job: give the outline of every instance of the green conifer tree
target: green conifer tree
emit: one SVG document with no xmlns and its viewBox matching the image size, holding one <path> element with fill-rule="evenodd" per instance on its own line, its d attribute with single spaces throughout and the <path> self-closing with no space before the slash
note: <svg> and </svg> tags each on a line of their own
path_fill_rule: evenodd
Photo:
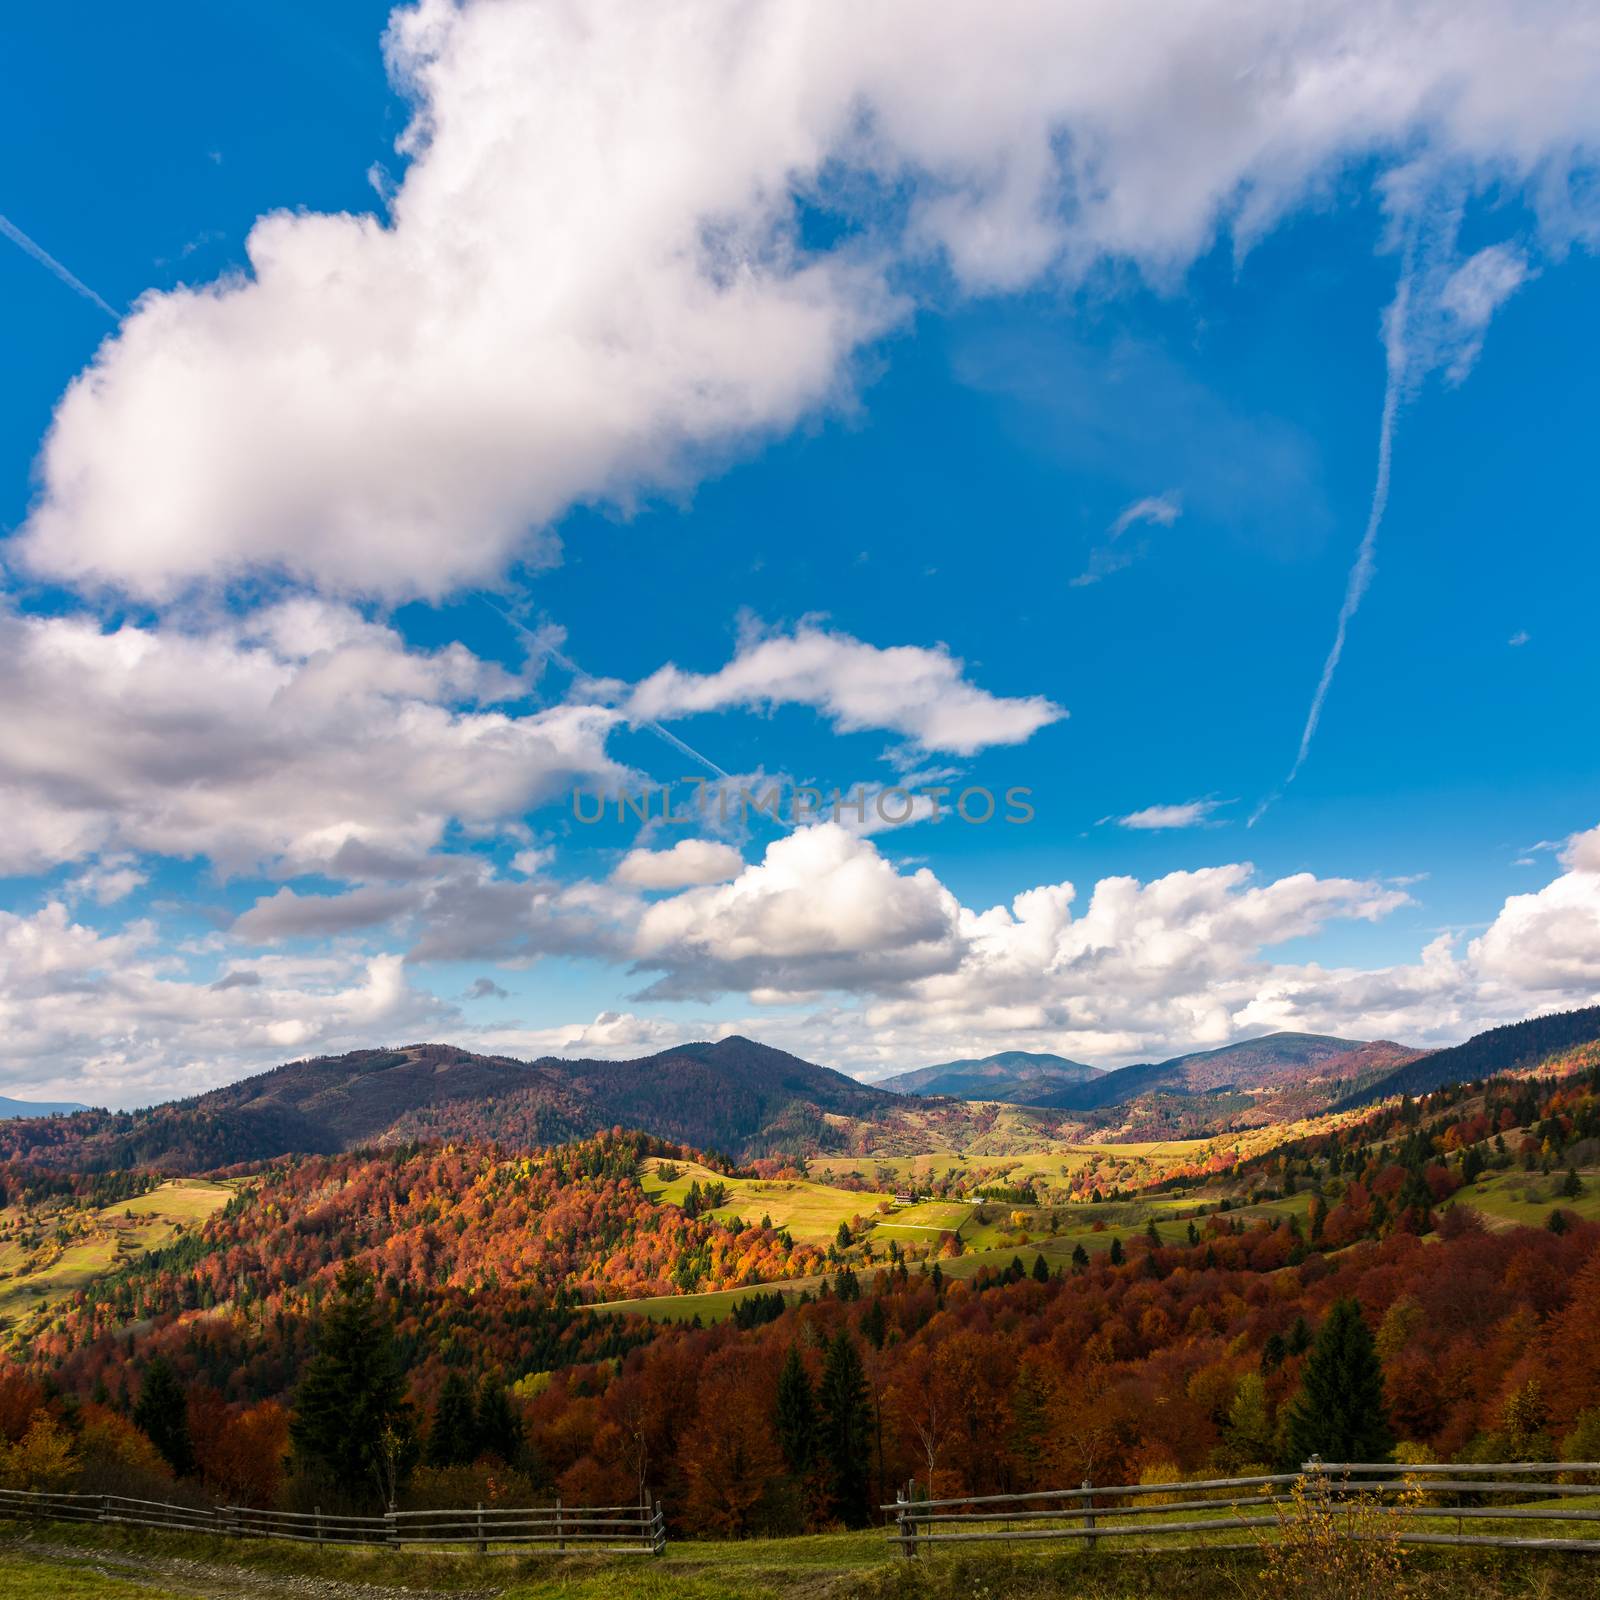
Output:
<svg viewBox="0 0 1600 1600">
<path fill-rule="evenodd" d="M 1301 1388 L 1289 1411 L 1286 1438 L 1296 1466 L 1314 1454 L 1332 1462 L 1379 1462 L 1387 1460 L 1395 1444 L 1385 1408 L 1383 1375 L 1372 1336 L 1354 1299 L 1343 1299 L 1334 1304 L 1317 1335 L 1304 1370 Z"/>
<path fill-rule="evenodd" d="M 132 1420 L 149 1438 L 174 1472 L 180 1477 L 194 1474 L 196 1465 L 188 1424 L 186 1395 L 173 1368 L 165 1358 L 156 1355 L 144 1371 Z"/>
<path fill-rule="evenodd" d="M 496 1378 L 486 1374 L 481 1381 L 476 1402 L 477 1441 L 479 1452 L 488 1452 L 509 1465 L 516 1461 L 522 1450 L 523 1440 L 522 1424 L 511 1404 L 504 1387 Z"/>
<path fill-rule="evenodd" d="M 447 1376 L 434 1405 L 428 1433 L 425 1460 L 430 1467 L 440 1468 L 461 1465 L 471 1462 L 477 1454 L 478 1424 L 472 1386 L 463 1372 L 454 1368 Z"/>
<path fill-rule="evenodd" d="M 827 1476 L 830 1511 L 849 1528 L 867 1526 L 871 1423 L 869 1395 L 859 1352 L 848 1330 L 841 1330 L 828 1346 L 819 1391 L 821 1457 Z"/>
<path fill-rule="evenodd" d="M 392 1329 L 376 1299 L 373 1281 L 353 1263 L 341 1271 L 336 1293 L 324 1310 L 312 1359 L 307 1363 L 296 1397 L 291 1440 L 299 1465 L 359 1502 L 387 1499 L 408 1473 L 415 1456 L 414 1430 Z"/>
<path fill-rule="evenodd" d="M 792 1345 L 779 1376 L 777 1395 L 776 1426 L 779 1445 L 787 1471 L 801 1478 L 811 1469 L 816 1453 L 818 1422 L 815 1397 L 810 1377 L 797 1347 Z"/>
</svg>

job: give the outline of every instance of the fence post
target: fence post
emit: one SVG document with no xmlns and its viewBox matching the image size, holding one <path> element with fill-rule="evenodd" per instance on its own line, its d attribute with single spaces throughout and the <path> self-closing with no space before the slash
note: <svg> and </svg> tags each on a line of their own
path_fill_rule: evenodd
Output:
<svg viewBox="0 0 1600 1600">
<path fill-rule="evenodd" d="M 487 1545 L 485 1536 L 484 1515 L 484 1507 L 482 1502 L 477 1502 L 476 1509 L 477 1554 L 483 1555 L 487 1553 Z"/>
<path fill-rule="evenodd" d="M 555 1501 L 556 1523 L 556 1535 L 558 1552 L 564 1552 L 565 1547 L 562 1497 L 558 1494 Z"/>
<path fill-rule="evenodd" d="M 1094 1511 L 1093 1488 L 1092 1481 L 1086 1478 L 1081 1484 L 1081 1488 L 1084 1492 L 1084 1526 L 1087 1531 L 1086 1546 L 1091 1553 L 1096 1548 L 1098 1535 L 1094 1532 L 1096 1525 Z"/>
<path fill-rule="evenodd" d="M 324 1547 L 322 1513 L 322 1509 L 319 1504 L 314 1507 L 314 1519 L 315 1535 L 318 1551 L 322 1551 Z"/>
<path fill-rule="evenodd" d="M 660 1501 L 658 1497 L 654 1501 L 654 1512 L 652 1530 L 652 1554 L 658 1557 L 664 1553 L 666 1542 L 665 1535 L 664 1518 Z"/>
<path fill-rule="evenodd" d="M 109 1494 L 103 1494 L 100 1498 L 100 1509 L 97 1521 L 109 1522 L 111 1518 Z"/>
<path fill-rule="evenodd" d="M 385 1541 L 388 1546 L 398 1548 L 399 1536 L 397 1516 L 392 1503 L 389 1508 L 384 1514 L 385 1530 Z"/>
</svg>

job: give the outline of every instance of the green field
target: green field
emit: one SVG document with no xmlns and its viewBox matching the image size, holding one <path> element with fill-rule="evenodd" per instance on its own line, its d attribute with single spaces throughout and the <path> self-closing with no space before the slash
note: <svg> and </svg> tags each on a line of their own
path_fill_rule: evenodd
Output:
<svg viewBox="0 0 1600 1600">
<path fill-rule="evenodd" d="M 869 1219 L 892 1198 L 887 1193 L 850 1191 L 809 1179 L 762 1180 L 730 1178 L 692 1161 L 681 1160 L 668 1163 L 680 1174 L 668 1183 L 659 1176 L 660 1161 L 653 1157 L 644 1161 L 639 1178 L 647 1193 L 666 1203 L 682 1205 L 692 1183 L 721 1183 L 728 1192 L 727 1203 L 710 1214 L 722 1220 L 734 1217 L 756 1224 L 765 1216 L 798 1241 L 821 1244 L 833 1242 L 840 1222 L 856 1218 Z"/>
<path fill-rule="evenodd" d="M 1516 1169 L 1484 1175 L 1478 1182 L 1457 1192 L 1455 1202 L 1469 1205 L 1481 1212 L 1491 1227 L 1516 1225 L 1538 1227 L 1545 1225 L 1552 1210 L 1572 1211 L 1588 1220 L 1600 1220 L 1600 1169 L 1583 1169 L 1579 1174 L 1584 1190 L 1578 1197 L 1569 1199 L 1559 1193 L 1564 1171 L 1545 1176 Z"/>
<path fill-rule="evenodd" d="M 8 1328 L 39 1306 L 69 1296 L 118 1266 L 170 1241 L 180 1231 L 198 1226 L 234 1196 L 233 1187 L 207 1179 L 171 1179 L 145 1194 L 95 1211 L 56 1202 L 25 1211 L 16 1205 L 0 1211 L 0 1328 Z"/>
</svg>

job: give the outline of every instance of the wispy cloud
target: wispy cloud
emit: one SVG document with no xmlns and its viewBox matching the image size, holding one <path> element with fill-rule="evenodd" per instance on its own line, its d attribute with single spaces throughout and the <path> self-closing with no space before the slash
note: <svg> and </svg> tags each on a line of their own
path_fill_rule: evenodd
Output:
<svg viewBox="0 0 1600 1600">
<path fill-rule="evenodd" d="M 1210 823 L 1213 813 L 1231 802 L 1210 798 L 1175 804 L 1159 804 L 1150 806 L 1126 815 L 1104 818 L 1101 822 L 1113 822 L 1124 828 L 1145 831 L 1165 830 L 1204 826 Z"/>
<path fill-rule="evenodd" d="M 1525 630 L 1517 630 L 1507 641 L 1510 647 L 1521 647 L 1530 641 L 1530 634 Z"/>
<path fill-rule="evenodd" d="M 121 314 L 103 298 L 7 218 L 4 214 L 0 214 L 0 232 L 75 292 L 96 306 L 114 321 L 120 321 Z"/>
<path fill-rule="evenodd" d="M 1161 495 L 1140 498 L 1123 509 L 1108 528 L 1108 541 L 1092 550 L 1085 572 L 1071 580 L 1071 587 L 1083 587 L 1099 581 L 1106 576 L 1130 565 L 1144 554 L 1148 547 L 1146 542 L 1124 543 L 1122 538 L 1130 529 L 1140 525 L 1171 527 L 1183 512 L 1178 494 L 1170 491 Z"/>
</svg>

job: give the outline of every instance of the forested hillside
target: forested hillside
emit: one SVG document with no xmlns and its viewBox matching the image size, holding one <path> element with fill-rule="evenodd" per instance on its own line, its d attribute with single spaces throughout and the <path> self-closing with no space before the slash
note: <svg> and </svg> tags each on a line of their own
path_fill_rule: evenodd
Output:
<svg viewBox="0 0 1600 1600">
<path fill-rule="evenodd" d="M 155 1426 L 157 1403 L 211 1445 L 154 1469 L 212 1473 L 224 1440 L 274 1426 L 302 1406 L 315 1351 L 358 1313 L 393 1350 L 393 1427 L 470 1502 L 500 1482 L 592 1503 L 628 1502 L 646 1477 L 683 1529 L 732 1535 L 854 1522 L 908 1476 L 955 1495 L 1269 1468 L 1304 1455 L 1322 1427 L 1303 1385 L 1322 1333 L 1346 1328 L 1373 1369 L 1370 1448 L 1463 1459 L 1600 1458 L 1600 1043 L 1542 1060 L 1540 1069 L 1318 1120 L 1275 1149 L 1223 1168 L 1176 1161 L 1143 1194 L 1087 1197 L 1093 1227 L 1024 1251 L 989 1250 L 974 1267 L 954 1234 L 918 1261 L 899 1241 L 915 1235 L 895 1214 L 843 1222 L 828 1256 L 755 1219 L 713 1219 L 721 1180 L 676 1145 L 613 1133 L 521 1157 L 478 1146 L 433 1146 L 290 1160 L 262 1171 L 224 1212 L 176 1245 L 114 1273 L 30 1327 L 13 1357 L 66 1396 L 53 1403 L 23 1372 L 1 1383 L 0 1430 L 19 1440 L 43 1410 L 86 1461 L 104 1437 Z M 804 1292 L 752 1291 L 714 1328 L 613 1315 L 579 1302 L 799 1278 Z M 289 1493 L 271 1473 L 255 1475 L 252 1494 Z M 89 1186 L 94 1197 L 125 1192 L 121 1179 Z M 656 1199 L 638 1180 L 649 1160 Z"/>
<path fill-rule="evenodd" d="M 848 1133 L 835 1123 L 892 1118 L 901 1104 L 894 1095 L 735 1035 L 712 1044 L 691 1044 L 630 1061 L 543 1059 L 529 1063 L 432 1044 L 299 1061 L 195 1098 L 132 1112 L 94 1111 L 0 1123 L 0 1159 L 88 1170 L 148 1166 L 167 1171 L 193 1172 L 296 1153 L 327 1153 L 390 1140 L 488 1138 L 529 1149 L 621 1124 L 740 1157 L 848 1148 Z"/>
<path fill-rule="evenodd" d="M 1495 1073 L 1532 1065 L 1553 1053 L 1600 1038 L 1600 1007 L 1591 1007 L 1529 1019 L 1481 1033 L 1460 1045 L 1432 1053 L 1344 1098 L 1340 1106 L 1359 1106 L 1390 1095 L 1423 1093 L 1452 1083 L 1469 1081 Z"/>
</svg>

